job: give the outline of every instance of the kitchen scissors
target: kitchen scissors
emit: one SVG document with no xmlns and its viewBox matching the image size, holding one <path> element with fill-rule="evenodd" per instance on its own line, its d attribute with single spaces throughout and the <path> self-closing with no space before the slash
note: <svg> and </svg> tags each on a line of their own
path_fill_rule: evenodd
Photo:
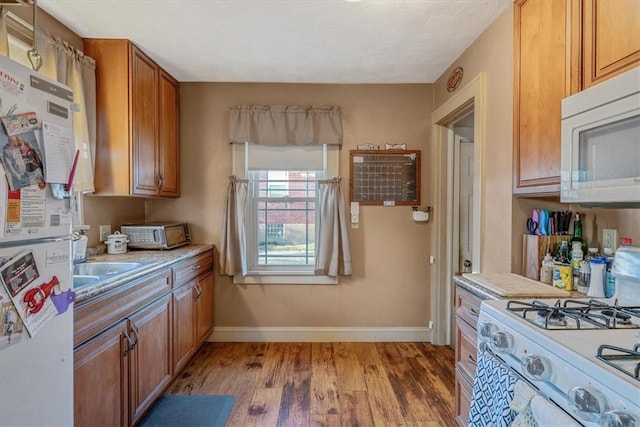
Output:
<svg viewBox="0 0 640 427">
<path fill-rule="evenodd" d="M 528 218 L 526 224 L 527 232 L 532 235 L 539 234 L 537 233 L 538 227 L 538 222 L 537 222 L 531 218 Z"/>
</svg>

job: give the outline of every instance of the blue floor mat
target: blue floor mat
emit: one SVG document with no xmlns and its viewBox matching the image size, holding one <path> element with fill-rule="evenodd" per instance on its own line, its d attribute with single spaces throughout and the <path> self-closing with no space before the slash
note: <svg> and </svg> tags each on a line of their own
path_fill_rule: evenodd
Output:
<svg viewBox="0 0 640 427">
<path fill-rule="evenodd" d="M 235 397 L 227 395 L 168 395 L 160 398 L 141 421 L 137 426 L 144 427 L 218 427 L 224 427 L 234 405 Z"/>
</svg>

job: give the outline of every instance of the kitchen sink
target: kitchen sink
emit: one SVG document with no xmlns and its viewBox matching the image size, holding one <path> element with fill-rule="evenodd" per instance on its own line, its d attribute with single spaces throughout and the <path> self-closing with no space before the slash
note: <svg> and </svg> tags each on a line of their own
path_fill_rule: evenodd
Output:
<svg viewBox="0 0 640 427">
<path fill-rule="evenodd" d="M 102 279 L 98 276 L 90 275 L 73 275 L 73 289 L 77 289 L 97 283 Z"/>
<path fill-rule="evenodd" d="M 144 263 L 136 262 L 85 262 L 87 263 L 77 264 L 74 267 L 74 276 L 111 276 L 123 273 L 135 269 L 144 265 Z"/>
</svg>

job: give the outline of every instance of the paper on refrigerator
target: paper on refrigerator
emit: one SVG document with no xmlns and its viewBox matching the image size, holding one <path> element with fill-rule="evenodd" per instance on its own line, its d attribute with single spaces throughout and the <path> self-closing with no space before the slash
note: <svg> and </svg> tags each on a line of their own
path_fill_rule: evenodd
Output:
<svg viewBox="0 0 640 427">
<path fill-rule="evenodd" d="M 43 277 L 40 273 L 33 252 L 29 250 L 17 254 L 0 267 L 0 279 L 5 290 L 9 295 L 30 336 L 34 336 L 48 321 L 59 313 L 50 298 L 54 289 L 60 285 L 57 276 Z"/>
</svg>

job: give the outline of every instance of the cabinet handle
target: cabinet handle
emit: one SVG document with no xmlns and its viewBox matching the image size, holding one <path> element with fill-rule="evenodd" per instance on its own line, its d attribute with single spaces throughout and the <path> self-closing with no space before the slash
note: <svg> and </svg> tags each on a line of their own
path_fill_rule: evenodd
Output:
<svg viewBox="0 0 640 427">
<path fill-rule="evenodd" d="M 467 354 L 467 361 L 472 364 L 475 365 L 477 365 L 477 361 L 475 360 L 471 354 Z"/>
<path fill-rule="evenodd" d="M 158 191 L 160 189 L 161 181 L 160 177 L 157 175 L 156 174 L 154 181 L 156 191 Z"/>
<path fill-rule="evenodd" d="M 124 350 L 123 355 L 126 356 L 128 355 L 129 351 L 133 350 L 134 344 L 133 340 L 132 339 L 126 331 L 125 330 L 124 335 L 127 341 L 127 348 Z"/>
<path fill-rule="evenodd" d="M 133 342 L 133 346 L 132 346 L 131 350 L 134 350 L 139 340 L 139 337 L 136 329 L 134 328 L 132 328 L 131 331 L 135 339 Z"/>
<path fill-rule="evenodd" d="M 469 311 L 473 316 L 477 318 L 479 315 L 480 314 L 475 308 L 471 307 L 470 306 Z"/>
<path fill-rule="evenodd" d="M 199 299 L 202 293 L 202 290 L 198 283 L 196 284 L 194 288 L 196 292 L 196 299 Z"/>
<path fill-rule="evenodd" d="M 196 264 L 191 267 L 192 270 L 196 270 L 200 268 L 200 264 Z"/>
<path fill-rule="evenodd" d="M 158 190 L 160 190 L 162 188 L 163 184 L 163 180 L 162 176 L 158 176 L 159 183 L 158 184 Z"/>
</svg>

